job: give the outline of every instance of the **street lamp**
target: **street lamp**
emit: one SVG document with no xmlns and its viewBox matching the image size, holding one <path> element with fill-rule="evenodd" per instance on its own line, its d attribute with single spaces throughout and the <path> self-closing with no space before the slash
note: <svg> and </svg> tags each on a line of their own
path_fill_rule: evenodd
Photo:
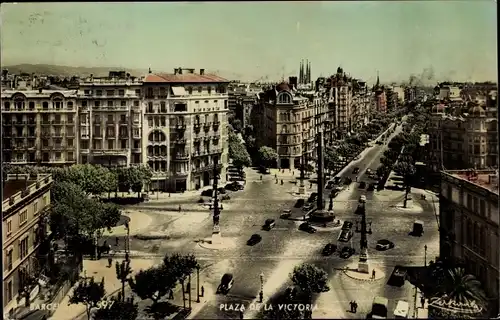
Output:
<svg viewBox="0 0 500 320">
<path fill-rule="evenodd" d="M 263 301 L 263 287 L 264 279 L 264 275 L 261 271 L 260 275 L 260 279 L 261 285 L 260 287 L 259 300 L 261 304 Z"/>
<path fill-rule="evenodd" d="M 129 249 L 130 241 L 130 227 L 128 222 L 126 222 L 125 225 L 127 232 L 127 236 L 125 246 L 125 260 L 128 261 L 129 261 L 129 255 L 130 247 Z"/>
<path fill-rule="evenodd" d="M 199 303 L 200 301 L 200 276 L 199 274 L 200 268 L 198 264 L 196 268 L 197 272 L 197 301 L 195 302 Z"/>
<path fill-rule="evenodd" d="M 427 245 L 424 245 L 424 264 L 425 268 L 427 264 L 426 261 L 427 249 Z"/>
</svg>

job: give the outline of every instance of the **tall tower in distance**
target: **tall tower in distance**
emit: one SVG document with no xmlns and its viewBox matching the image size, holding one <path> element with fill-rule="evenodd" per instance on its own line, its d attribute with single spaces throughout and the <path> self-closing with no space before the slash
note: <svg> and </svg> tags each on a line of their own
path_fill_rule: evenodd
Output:
<svg viewBox="0 0 500 320">
<path fill-rule="evenodd" d="M 299 84 L 302 84 L 304 79 L 304 75 L 303 62 L 305 61 L 301 60 L 300 64 L 299 73 Z"/>
<path fill-rule="evenodd" d="M 312 79 L 311 78 L 311 62 L 309 62 L 308 65 L 308 83 L 311 83 Z"/>
<path fill-rule="evenodd" d="M 309 60 L 306 60 L 306 67 L 305 78 L 304 83 L 307 84 L 309 83 Z"/>
</svg>

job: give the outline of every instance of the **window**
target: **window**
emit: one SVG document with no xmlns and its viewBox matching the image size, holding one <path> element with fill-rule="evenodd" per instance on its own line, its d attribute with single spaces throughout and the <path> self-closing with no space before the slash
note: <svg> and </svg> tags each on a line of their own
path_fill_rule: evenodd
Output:
<svg viewBox="0 0 500 320">
<path fill-rule="evenodd" d="M 108 115 L 107 120 L 109 122 L 113 122 L 114 121 L 113 116 L 114 115 Z"/>
<path fill-rule="evenodd" d="M 136 89 L 135 92 L 136 95 L 139 96 L 141 95 L 141 90 L 140 89 Z"/>
<path fill-rule="evenodd" d="M 121 100 L 120 102 L 120 106 L 122 107 L 126 107 L 127 104 L 125 100 Z"/>
<path fill-rule="evenodd" d="M 55 155 L 56 160 L 61 160 L 61 152 L 56 152 Z"/>
<path fill-rule="evenodd" d="M 6 233 L 8 238 L 12 233 L 12 220 L 9 219 L 7 222 L 7 231 Z"/>
<path fill-rule="evenodd" d="M 9 281 L 7 284 L 7 303 L 9 303 L 13 298 L 13 285 L 12 281 Z"/>
<path fill-rule="evenodd" d="M 20 241 L 19 244 L 19 251 L 20 259 L 24 259 L 28 254 L 28 244 L 29 236 L 27 236 L 27 237 Z"/>
<path fill-rule="evenodd" d="M 166 104 L 163 100 L 160 104 L 161 112 L 163 113 L 167 112 L 166 108 Z"/>
<path fill-rule="evenodd" d="M 42 204 L 44 208 L 48 203 L 48 197 L 46 194 L 43 198 L 43 201 Z"/>
<path fill-rule="evenodd" d="M 43 102 L 42 105 L 43 110 L 44 109 L 48 109 L 49 107 L 49 103 L 47 102 Z"/>
<path fill-rule="evenodd" d="M 140 102 L 138 101 L 134 101 L 134 107 L 139 107 L 140 106 Z"/>
<path fill-rule="evenodd" d="M 67 108 L 69 109 L 73 109 L 73 102 L 71 101 L 70 100 L 67 104 Z"/>
<path fill-rule="evenodd" d="M 193 88 L 192 87 L 188 87 L 188 94 L 192 94 L 193 90 Z"/>
<path fill-rule="evenodd" d="M 112 100 L 108 100 L 107 103 L 108 108 L 109 107 L 113 107 L 114 105 L 114 101 Z"/>
<path fill-rule="evenodd" d="M 202 88 L 200 85 L 198 88 L 198 92 L 201 93 L 202 92 Z"/>
<path fill-rule="evenodd" d="M 73 139 L 67 139 L 67 143 L 68 147 L 73 147 Z"/>
<path fill-rule="evenodd" d="M 74 156 L 73 152 L 68 152 L 67 156 L 68 154 L 68 159 L 66 160 L 70 161 L 74 161 Z"/>
<path fill-rule="evenodd" d="M 125 91 L 122 89 L 120 90 L 119 91 L 119 96 L 124 96 L 125 95 Z"/>
<path fill-rule="evenodd" d="M 98 100 L 94 101 L 94 106 L 95 108 L 99 108 L 100 106 L 100 102 L 101 101 Z"/>
<path fill-rule="evenodd" d="M 467 197 L 467 208 L 471 210 L 472 210 L 472 195 L 468 194 Z"/>
<path fill-rule="evenodd" d="M 33 102 L 29 102 L 29 109 L 34 109 L 35 107 L 35 103 Z"/>
<path fill-rule="evenodd" d="M 7 110 L 11 109 L 10 108 L 10 102 L 5 102 L 4 104 L 4 108 Z"/>
<path fill-rule="evenodd" d="M 208 94 L 211 94 L 212 88 L 213 87 L 208 86 L 210 87 L 207 87 Z"/>
<path fill-rule="evenodd" d="M 96 90 L 96 96 L 102 96 L 102 90 Z"/>
<path fill-rule="evenodd" d="M 106 95 L 109 96 L 113 96 L 114 94 L 114 90 L 106 90 Z"/>
<path fill-rule="evenodd" d="M 114 148 L 114 142 L 113 140 L 109 140 L 108 143 L 108 148 L 109 150 L 113 150 Z"/>
<path fill-rule="evenodd" d="M 127 147 L 127 140 L 121 140 L 121 149 L 126 149 Z"/>
<path fill-rule="evenodd" d="M 13 260 L 13 250 L 11 249 L 7 251 L 6 259 L 7 271 L 8 271 L 12 270 Z"/>
<path fill-rule="evenodd" d="M 28 215 L 27 214 L 27 210 L 22 211 L 19 215 L 19 224 L 20 226 L 26 222 L 27 222 Z"/>
<path fill-rule="evenodd" d="M 38 212 L 38 203 L 36 202 L 34 202 L 33 207 L 33 213 L 35 216 Z"/>
<path fill-rule="evenodd" d="M 153 107 L 153 103 L 152 102 L 148 102 L 148 108 L 147 112 L 149 113 L 153 113 L 154 111 Z"/>
</svg>

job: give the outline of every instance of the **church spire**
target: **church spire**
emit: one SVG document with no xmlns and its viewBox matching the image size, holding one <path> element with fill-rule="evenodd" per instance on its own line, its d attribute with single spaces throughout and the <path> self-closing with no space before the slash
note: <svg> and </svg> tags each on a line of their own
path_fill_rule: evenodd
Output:
<svg viewBox="0 0 500 320">
<path fill-rule="evenodd" d="M 376 87 L 378 88 L 380 85 L 379 75 L 379 71 L 377 71 L 377 78 Z"/>
<path fill-rule="evenodd" d="M 303 61 L 302 59 L 300 63 L 299 76 L 299 84 L 302 84 L 303 83 L 304 71 L 303 65 Z"/>
</svg>

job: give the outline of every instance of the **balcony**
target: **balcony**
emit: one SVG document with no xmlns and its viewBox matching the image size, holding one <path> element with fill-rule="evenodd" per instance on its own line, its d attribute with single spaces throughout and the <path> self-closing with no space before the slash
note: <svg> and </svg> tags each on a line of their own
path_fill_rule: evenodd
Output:
<svg viewBox="0 0 500 320">
<path fill-rule="evenodd" d="M 187 177 L 189 174 L 189 172 L 185 171 L 183 172 L 175 172 L 174 175 L 178 177 Z"/>
<path fill-rule="evenodd" d="M 175 139 L 174 142 L 176 144 L 186 144 L 186 142 L 187 142 L 185 138 L 178 138 L 180 139 Z"/>
<path fill-rule="evenodd" d="M 218 154 L 222 153 L 222 149 L 218 148 L 212 148 L 214 149 L 210 149 L 208 152 L 208 154 Z"/>
<path fill-rule="evenodd" d="M 208 122 L 204 124 L 203 127 L 205 132 L 208 132 L 210 129 L 211 124 L 212 123 Z"/>
<path fill-rule="evenodd" d="M 41 123 L 42 126 L 49 125 L 51 124 L 51 122 L 47 120 L 42 120 Z"/>
<path fill-rule="evenodd" d="M 200 125 L 201 124 L 197 123 L 193 125 L 193 128 L 196 133 L 199 133 L 200 131 Z"/>
<path fill-rule="evenodd" d="M 88 133 L 86 132 L 81 132 L 81 136 L 79 136 L 83 139 L 89 139 L 90 137 Z"/>
<path fill-rule="evenodd" d="M 72 137 L 70 138 L 75 137 L 75 133 L 73 132 L 66 132 L 66 137 Z"/>
<path fill-rule="evenodd" d="M 186 130 L 186 125 L 184 124 L 178 124 L 174 127 L 178 130 Z"/>
<path fill-rule="evenodd" d="M 55 133 L 51 135 L 56 138 L 61 138 L 65 136 L 65 134 L 60 132 L 55 132 Z"/>
<path fill-rule="evenodd" d="M 203 136 L 203 140 L 206 141 L 207 141 L 211 140 L 211 136 Z"/>
<path fill-rule="evenodd" d="M 175 153 L 174 160 L 183 161 L 188 161 L 189 159 L 189 154 L 183 153 L 177 153 L 176 155 Z"/>
<path fill-rule="evenodd" d="M 57 125 L 57 126 L 61 125 L 65 125 L 66 123 L 66 121 L 57 121 L 53 120 L 52 123 L 53 125 Z"/>
<path fill-rule="evenodd" d="M 106 121 L 106 125 L 109 126 L 115 126 L 115 122 L 113 121 Z"/>
<path fill-rule="evenodd" d="M 129 124 L 128 120 L 124 121 L 120 121 L 119 124 L 121 126 L 128 126 Z"/>
<path fill-rule="evenodd" d="M 204 137 L 196 136 L 194 138 L 193 136 L 193 140 L 195 143 L 199 143 L 203 138 Z"/>
<path fill-rule="evenodd" d="M 36 126 L 36 121 L 34 120 L 29 120 L 28 122 L 28 126 Z"/>
</svg>

